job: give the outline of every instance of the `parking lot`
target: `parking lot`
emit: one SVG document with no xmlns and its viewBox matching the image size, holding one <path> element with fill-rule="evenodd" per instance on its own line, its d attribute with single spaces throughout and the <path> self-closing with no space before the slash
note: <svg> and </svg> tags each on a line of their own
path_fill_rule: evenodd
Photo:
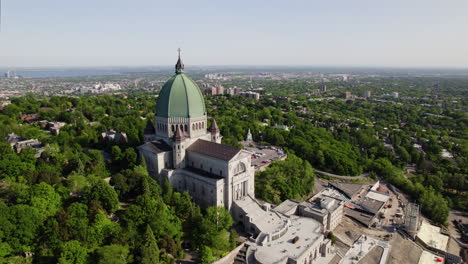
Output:
<svg viewBox="0 0 468 264">
<path fill-rule="evenodd" d="M 251 162 L 252 166 L 254 166 L 256 170 L 261 170 L 270 165 L 273 160 L 283 159 L 287 156 L 286 155 L 282 149 L 283 148 L 272 146 L 245 146 L 244 148 L 248 151 L 253 153 Z"/>
</svg>

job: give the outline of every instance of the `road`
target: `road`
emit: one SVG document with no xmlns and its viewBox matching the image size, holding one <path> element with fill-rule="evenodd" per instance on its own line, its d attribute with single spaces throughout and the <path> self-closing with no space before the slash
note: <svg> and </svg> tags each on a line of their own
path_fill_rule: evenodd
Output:
<svg viewBox="0 0 468 264">
<path fill-rule="evenodd" d="M 315 171 L 320 174 L 325 175 L 325 176 L 339 179 L 350 180 L 357 180 L 355 179 L 363 180 L 367 179 L 369 173 L 364 173 L 358 176 L 346 176 L 338 175 L 334 174 L 319 170 L 314 168 Z"/>
</svg>

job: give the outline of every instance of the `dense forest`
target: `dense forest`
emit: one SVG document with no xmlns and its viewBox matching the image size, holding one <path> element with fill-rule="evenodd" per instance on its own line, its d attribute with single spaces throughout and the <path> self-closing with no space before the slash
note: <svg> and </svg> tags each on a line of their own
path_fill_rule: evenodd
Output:
<svg viewBox="0 0 468 264">
<path fill-rule="evenodd" d="M 245 138 L 245 131 L 251 130 L 256 141 L 279 146 L 292 151 L 300 158 L 307 161 L 315 168 L 340 175 L 359 175 L 365 172 L 375 179 L 381 177 L 410 194 L 422 207 L 422 212 L 437 223 L 446 223 L 449 209 L 453 208 L 464 211 L 468 210 L 467 180 L 468 170 L 468 118 L 460 110 L 466 108 L 464 100 L 454 103 L 450 101 L 443 108 L 420 106 L 410 99 L 410 103 L 376 103 L 365 100 L 344 100 L 339 98 L 328 100 L 310 100 L 302 95 L 292 96 L 290 101 L 278 101 L 267 95 L 259 101 L 235 96 L 208 96 L 209 104 L 214 106 L 210 112 L 218 121 L 226 143 L 236 145 Z M 272 189 L 276 176 L 272 176 L 270 180 L 264 182 L 263 188 Z M 443 157 L 443 151 L 451 153 L 452 157 Z M 280 129 L 275 125 L 285 125 L 288 129 Z M 442 97 L 440 92 L 436 90 L 437 96 Z M 271 201 L 276 200 L 268 196 L 267 200 Z M 446 88 L 442 92 L 454 90 Z M 294 88 L 295 82 L 289 82 Z M 454 94 L 447 94 L 448 99 Z M 453 95 L 460 95 L 459 91 Z M 417 94 L 418 89 L 412 92 Z M 270 90 L 275 93 L 275 89 Z"/>
<path fill-rule="evenodd" d="M 202 263 L 209 263 L 222 256 L 236 245 L 237 233 L 231 229 L 232 219 L 228 211 L 221 207 L 212 207 L 202 210 L 193 203 L 189 194 L 176 192 L 167 182 L 161 186 L 148 176 L 145 164 L 140 163 L 135 147 L 141 143 L 146 120 L 142 120 L 141 116 L 153 115 L 154 103 L 145 108 L 145 101 L 135 98 L 126 102 L 116 97 L 107 96 L 74 98 L 68 97 L 36 98 L 29 96 L 13 99 L 0 115 L 1 124 L 0 161 L 0 263 L 38 263 L 174 263 L 175 259 L 184 257 L 183 245 L 200 251 Z M 36 124 L 21 124 L 19 114 L 37 112 L 44 119 L 67 122 L 58 135 L 47 133 Z M 24 148 L 17 154 L 5 140 L 5 136 L 13 132 L 22 137 L 39 139 L 44 144 L 44 151 L 36 158 L 36 150 L 29 147 Z M 99 136 L 101 132 L 111 128 L 128 133 L 128 143 L 103 142 Z M 129 103 L 139 107 L 139 112 L 126 107 Z M 47 112 L 39 112 L 39 107 L 51 107 Z"/>
</svg>

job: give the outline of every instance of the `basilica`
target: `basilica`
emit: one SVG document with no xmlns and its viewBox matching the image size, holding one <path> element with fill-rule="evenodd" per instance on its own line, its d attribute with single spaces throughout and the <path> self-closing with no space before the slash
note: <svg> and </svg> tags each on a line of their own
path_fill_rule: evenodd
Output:
<svg viewBox="0 0 468 264">
<path fill-rule="evenodd" d="M 314 219 L 290 214 L 292 210 L 288 204 L 278 206 L 278 210 L 272 209 L 269 203 L 260 203 L 255 197 L 254 168 L 251 164 L 252 153 L 242 149 L 222 144 L 220 131 L 214 118 L 209 124 L 203 95 L 196 83 L 184 74 L 184 66 L 181 60 L 179 50 L 179 57 L 175 67 L 175 75 L 164 84 L 158 96 L 154 123 L 149 122 L 145 132 L 145 143 L 138 147 L 140 156 L 145 159 L 149 175 L 161 183 L 167 181 L 180 192 L 189 191 L 195 203 L 204 208 L 211 206 L 221 206 L 229 210 L 236 225 L 240 225 L 244 231 L 258 235 L 246 244 L 247 250 L 236 257 L 244 260 L 242 263 L 327 263 L 335 256 L 330 240 L 325 238 L 323 234 L 324 226 Z M 252 141 L 252 136 L 249 130 L 247 137 L 247 141 Z M 281 208 L 286 208 L 289 213 L 285 213 Z"/>
<path fill-rule="evenodd" d="M 179 53 L 179 57 L 175 67 L 175 75 L 164 84 L 158 96 L 154 123 L 145 129 L 145 144 L 138 147 L 141 157 L 144 157 L 150 176 L 160 182 L 168 181 L 172 185 L 180 192 L 187 191 L 192 195 L 194 201 L 202 207 L 215 206 L 222 206 L 229 210 L 234 202 L 249 195 L 254 197 L 254 170 L 251 164 L 251 153 L 239 148 L 221 144 L 222 137 L 216 122 L 212 117 L 209 125 L 203 94 L 195 82 L 184 73 L 184 66 Z"/>
</svg>

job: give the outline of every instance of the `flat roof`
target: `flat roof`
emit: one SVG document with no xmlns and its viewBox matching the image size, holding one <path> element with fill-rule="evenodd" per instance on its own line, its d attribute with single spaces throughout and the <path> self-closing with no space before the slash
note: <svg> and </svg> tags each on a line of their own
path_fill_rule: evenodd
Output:
<svg viewBox="0 0 468 264">
<path fill-rule="evenodd" d="M 297 259 L 305 253 L 314 244 L 319 243 L 323 240 L 323 236 L 321 232 L 321 224 L 317 221 L 310 218 L 292 216 L 290 217 L 291 223 L 286 233 L 278 239 L 268 242 L 264 242 L 264 246 L 256 246 L 257 249 L 254 254 L 255 259 L 260 263 L 288 263 L 288 258 Z M 296 242 L 293 239 L 297 237 Z"/>
<path fill-rule="evenodd" d="M 440 233 L 441 228 L 433 225 L 432 225 L 425 221 L 422 221 L 420 229 L 417 235 L 417 237 L 427 245 L 436 249 L 443 250 L 441 251 L 446 251 L 448 243 L 449 237 Z"/>
<path fill-rule="evenodd" d="M 307 201 L 300 203 L 301 206 L 304 206 L 306 211 L 323 216 L 327 215 L 329 212 L 331 213 L 335 211 L 340 205 L 341 201 L 337 200 L 337 199 L 326 196 L 323 196 L 323 197 L 316 199 L 315 200 L 311 202 Z M 327 208 L 322 204 L 322 200 L 328 201 L 331 206 Z"/>
<path fill-rule="evenodd" d="M 299 205 L 299 203 L 295 201 L 287 199 L 280 204 L 274 208 L 274 210 L 283 214 L 287 214 L 287 213 L 295 208 Z"/>
<path fill-rule="evenodd" d="M 387 194 L 376 191 L 369 191 L 366 196 L 368 198 L 376 200 L 382 202 L 386 203 L 389 199 L 390 198 Z"/>
<path fill-rule="evenodd" d="M 427 251 L 423 251 L 419 259 L 418 264 L 419 264 L 442 263 L 435 260 L 440 257 L 433 254 Z"/>
<path fill-rule="evenodd" d="M 247 196 L 235 201 L 238 206 L 246 213 L 246 215 L 252 219 L 252 223 L 261 231 L 259 232 L 268 233 L 272 233 L 277 231 L 282 228 L 287 220 L 287 218 L 274 211 L 268 211 L 263 210 L 260 205 L 249 196 Z"/>
</svg>

